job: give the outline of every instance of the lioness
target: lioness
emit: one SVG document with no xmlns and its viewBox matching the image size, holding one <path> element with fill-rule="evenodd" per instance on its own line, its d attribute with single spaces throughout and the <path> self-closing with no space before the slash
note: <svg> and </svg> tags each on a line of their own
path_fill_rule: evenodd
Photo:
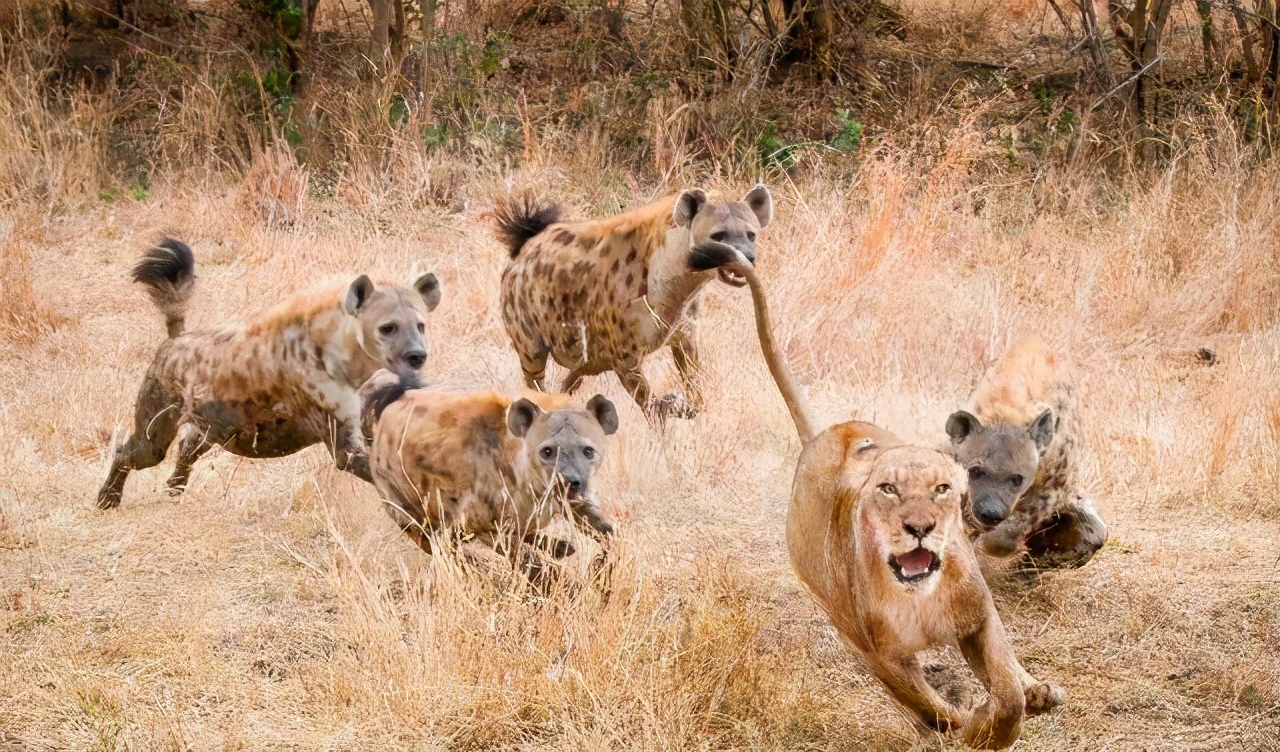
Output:
<svg viewBox="0 0 1280 752">
<path fill-rule="evenodd" d="M 794 569 L 847 642 L 862 655 L 893 697 L 929 730 L 960 732 L 971 747 L 1005 748 L 1018 740 L 1023 714 L 1040 714 L 1060 704 L 1062 691 L 1034 679 L 1017 661 L 964 529 L 961 508 L 967 488 L 964 472 L 950 457 L 936 450 L 906 445 L 889 432 L 870 424 L 850 421 L 816 434 L 810 409 L 772 336 L 765 293 L 753 269 L 731 246 L 709 242 L 694 248 L 688 263 L 697 270 L 729 268 L 746 278 L 751 290 L 762 351 L 796 426 L 802 445 L 787 517 L 787 545 Z M 916 656 L 921 650 L 957 644 L 974 673 L 987 688 L 990 699 L 972 711 L 952 706 L 926 680 Z"/>
<path fill-rule="evenodd" d="M 426 362 L 425 318 L 440 302 L 441 290 L 434 273 L 419 276 L 409 288 L 390 284 L 376 285 L 368 276 L 294 295 L 247 322 L 184 333 L 185 312 L 194 284 L 194 256 L 187 245 L 169 238 L 148 252 L 133 271 L 133 280 L 142 284 L 166 319 L 169 337 L 158 349 L 137 396 L 132 436 L 117 446 L 109 474 L 97 497 L 98 508 L 118 507 L 129 472 L 161 463 L 175 437 L 179 438 L 176 466 L 167 484 L 172 494 L 182 493 L 195 460 L 217 444 L 239 456 L 255 458 L 281 457 L 321 442 L 328 447 L 338 467 L 370 481 L 356 389 L 380 366 L 416 373 Z"/>
<path fill-rule="evenodd" d="M 945 423 L 957 461 L 967 470 L 973 503 L 964 516 L 981 551 L 997 557 L 1008 557 L 1025 548 L 1027 559 L 1037 568 L 1083 566 L 1107 542 L 1107 527 L 1091 502 L 1080 493 L 1076 482 L 1074 417 L 1072 391 L 1059 358 L 1039 339 L 1031 335 L 1016 342 L 986 373 L 969 400 L 968 410 L 956 411 Z"/>
<path fill-rule="evenodd" d="M 591 534 L 609 535 L 613 530 L 592 496 L 590 482 L 605 453 L 604 439 L 618 430 L 618 418 L 613 403 L 599 394 L 587 402 L 585 409 L 573 406 L 567 396 L 534 393 L 516 400 L 494 393 L 450 393 L 421 389 L 413 375 L 397 376 L 385 370 L 374 375 L 360 390 L 366 422 L 373 426 L 370 464 L 373 480 L 398 526 L 428 554 L 432 551 L 429 534 L 446 531 L 462 534 L 514 557 L 521 541 L 545 547 L 556 559 L 574 553 L 569 541 L 546 539 L 541 532 L 559 512 L 564 512 Z"/>
</svg>

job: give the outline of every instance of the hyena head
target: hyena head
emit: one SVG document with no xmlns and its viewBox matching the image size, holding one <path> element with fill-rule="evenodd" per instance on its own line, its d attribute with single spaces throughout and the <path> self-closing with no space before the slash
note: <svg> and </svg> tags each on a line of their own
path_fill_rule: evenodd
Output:
<svg viewBox="0 0 1280 752">
<path fill-rule="evenodd" d="M 418 372 L 427 361 L 427 345 L 425 337 L 425 316 L 437 307 L 441 298 L 440 284 L 434 274 L 428 273 L 417 278 L 410 288 L 395 286 L 376 287 L 367 275 L 362 275 L 351 284 L 344 299 L 343 307 L 346 312 L 357 319 L 361 328 L 361 342 L 366 352 L 377 360 L 380 366 L 403 376 Z"/>
<path fill-rule="evenodd" d="M 736 248 L 747 262 L 754 265 L 756 257 L 756 241 L 758 233 L 771 222 L 773 214 L 773 204 L 770 191 L 765 185 L 759 184 L 738 201 L 710 199 L 701 189 L 687 189 L 677 197 L 672 218 L 677 226 L 689 228 L 692 246 L 710 242 L 722 243 Z M 721 269 L 717 272 L 724 283 L 739 287 L 747 283 L 744 278 L 728 269 Z"/>
<path fill-rule="evenodd" d="M 617 432 L 619 421 L 614 405 L 605 397 L 597 395 L 587 402 L 586 409 L 570 408 L 545 411 L 528 399 L 521 399 L 511 404 L 507 413 L 508 428 L 513 435 L 523 439 L 529 467 L 536 481 L 535 488 L 566 497 L 573 515 L 601 533 L 612 533 L 612 526 L 601 517 L 590 489 L 591 478 L 604 456 L 604 437 Z"/>
<path fill-rule="evenodd" d="M 966 411 L 958 411 L 948 418 L 946 429 L 954 448 L 956 459 L 967 471 L 969 482 L 970 506 L 968 517 L 985 529 L 993 528 L 1008 516 L 1016 503 L 1034 482 L 1041 457 L 1052 441 L 1057 428 L 1057 420 L 1052 410 L 1046 410 L 1028 426 L 1018 426 L 1001 422 L 991 426 L 984 426 L 977 417 Z"/>
</svg>

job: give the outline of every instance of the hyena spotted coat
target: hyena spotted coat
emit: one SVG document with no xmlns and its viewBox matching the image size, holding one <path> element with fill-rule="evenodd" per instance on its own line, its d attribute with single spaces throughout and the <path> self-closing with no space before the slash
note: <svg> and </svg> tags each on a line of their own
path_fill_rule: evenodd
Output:
<svg viewBox="0 0 1280 752">
<path fill-rule="evenodd" d="M 1021 338 L 988 370 L 970 398 L 968 408 L 951 414 L 945 426 L 958 462 L 968 470 L 971 502 L 966 519 L 982 550 L 1003 558 L 1025 548 L 1033 564 L 1042 568 L 1084 565 L 1106 541 L 1108 529 L 1091 502 L 1080 494 L 1076 474 L 1077 433 L 1072 388 L 1060 358 L 1036 337 Z"/>
<path fill-rule="evenodd" d="M 379 371 L 360 391 L 366 423 L 373 426 L 370 466 L 374 482 L 398 526 L 427 553 L 432 552 L 430 534 L 451 532 L 514 557 L 522 541 L 542 546 L 558 559 L 574 552 L 569 542 L 544 538 L 542 531 L 562 512 L 592 535 L 608 535 L 614 530 L 599 509 L 591 488 L 592 477 L 605 456 L 605 437 L 618 431 L 618 417 L 610 400 L 598 395 L 579 408 L 566 395 L 533 393 L 519 400 L 491 392 L 459 393 L 420 389 L 416 379 Z"/>
<path fill-rule="evenodd" d="M 338 467 L 370 481 L 366 448 L 360 425 L 359 386 L 380 367 L 415 373 L 426 363 L 425 318 L 440 303 L 440 286 L 434 274 L 422 274 L 410 288 L 372 282 L 368 276 L 294 295 L 248 322 L 183 333 L 185 313 L 194 284 L 194 258 L 188 246 L 176 240 L 166 240 L 147 253 L 132 273 L 135 281 L 143 284 L 166 319 L 169 338 L 159 347 L 138 394 L 132 436 L 116 447 L 111 469 L 96 501 L 100 508 L 118 507 L 129 472 L 159 465 L 174 439 L 179 438 L 176 464 L 168 485 L 174 495 L 184 490 L 194 461 L 216 444 L 239 456 L 255 458 L 282 457 L 319 442 L 327 445 Z"/>
<path fill-rule="evenodd" d="M 694 271 L 686 263 L 693 245 L 713 239 L 737 248 L 749 262 L 755 263 L 757 234 L 770 223 L 773 213 L 771 193 L 761 184 L 736 202 L 693 188 L 608 219 L 562 223 L 558 206 L 540 205 L 528 196 L 499 202 L 494 212 L 513 259 L 501 277 L 502 321 L 518 355 L 527 385 L 542 392 L 548 357 L 570 371 L 559 390 L 571 394 L 586 377 L 612 370 L 648 415 L 692 417 L 701 403 L 696 378 L 699 364 L 692 331 L 699 295 L 707 283 L 718 276 L 726 284 L 742 286 L 742 277 L 727 271 Z M 653 399 L 641 366 L 644 357 L 669 344 L 687 394 Z"/>
</svg>

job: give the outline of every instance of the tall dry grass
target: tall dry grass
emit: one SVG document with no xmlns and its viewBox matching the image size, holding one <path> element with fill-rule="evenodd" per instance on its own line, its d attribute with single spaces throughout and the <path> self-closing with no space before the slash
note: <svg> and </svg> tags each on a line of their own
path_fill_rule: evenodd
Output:
<svg viewBox="0 0 1280 752">
<path fill-rule="evenodd" d="M 50 67 L 26 44 L 0 54 L 10 73 L 0 83 L 0 248 L 0 616 L 0 741 L 20 749 L 938 749 L 956 742 L 917 736 L 799 588 L 782 547 L 783 518 L 798 447 L 783 405 L 758 354 L 746 294 L 717 285 L 707 291 L 701 327 L 707 408 L 696 420 L 651 428 L 611 376 L 589 382 L 620 406 L 623 430 L 609 443 L 600 492 L 619 529 L 612 597 L 603 601 L 579 555 L 550 595 L 535 594 L 503 567 L 464 567 L 453 555 L 425 556 L 393 529 L 372 489 L 332 469 L 322 449 L 255 463 L 216 450 L 199 464 L 182 499 L 163 494 L 167 465 L 135 475 L 120 510 L 99 513 L 91 502 L 164 328 L 125 274 L 136 254 L 162 231 L 191 242 L 200 267 L 192 326 L 235 320 L 324 275 L 371 273 L 406 279 L 431 269 L 444 281 L 444 302 L 429 322 L 431 380 L 441 388 L 516 389 L 521 373 L 500 326 L 496 297 L 505 255 L 482 215 L 490 199 L 510 186 L 533 186 L 583 216 L 612 213 L 690 183 L 743 192 L 757 175 L 741 152 L 701 140 L 707 115 L 674 96 L 645 106 L 648 145 L 638 160 L 603 122 L 567 123 L 536 103 L 504 111 L 523 133 L 516 156 L 485 138 L 434 150 L 381 117 L 388 91 L 320 83 L 335 161 L 322 166 L 269 138 L 224 139 L 234 118 L 211 70 L 159 122 L 150 187 L 112 172 L 103 140 L 120 102 L 83 88 L 51 102 L 34 100 L 19 79 Z M 1068 356 L 1079 388 L 1083 479 L 1111 527 L 1112 540 L 1085 569 L 1026 577 L 993 571 L 996 600 L 1024 665 L 1069 692 L 1062 712 L 1026 723 L 1020 749 L 1280 749 L 1280 598 L 1274 545 L 1280 531 L 1279 169 L 1241 147 L 1228 122 L 1195 124 L 1201 137 L 1166 165 L 1104 175 L 1089 155 L 1017 169 L 983 117 L 992 104 L 974 99 L 941 113 L 921 86 L 905 108 L 917 122 L 849 157 L 815 149 L 797 171 L 770 174 L 778 217 L 763 235 L 760 264 L 773 297 L 778 335 L 824 421 L 867 418 L 919 442 L 940 443 L 945 416 L 963 401 L 984 367 L 1018 332 L 1035 331 Z M 665 354 L 646 366 L 661 389 L 677 383 Z M 943 651 L 935 660 L 960 672 L 959 656 Z"/>
</svg>

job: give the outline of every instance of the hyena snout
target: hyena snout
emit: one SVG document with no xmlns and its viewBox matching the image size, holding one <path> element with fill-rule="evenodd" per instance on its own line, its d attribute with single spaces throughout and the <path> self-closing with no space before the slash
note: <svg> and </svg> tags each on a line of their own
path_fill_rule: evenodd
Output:
<svg viewBox="0 0 1280 752">
<path fill-rule="evenodd" d="M 986 497 L 976 500 L 973 507 L 974 515 L 979 522 L 988 526 L 997 525 L 1007 517 L 1008 513 L 1007 507 L 997 499 Z"/>
<path fill-rule="evenodd" d="M 403 361 L 411 368 L 415 370 L 421 369 L 426 364 L 427 356 L 425 349 L 420 350 L 414 350 L 406 352 L 403 356 Z"/>
</svg>

